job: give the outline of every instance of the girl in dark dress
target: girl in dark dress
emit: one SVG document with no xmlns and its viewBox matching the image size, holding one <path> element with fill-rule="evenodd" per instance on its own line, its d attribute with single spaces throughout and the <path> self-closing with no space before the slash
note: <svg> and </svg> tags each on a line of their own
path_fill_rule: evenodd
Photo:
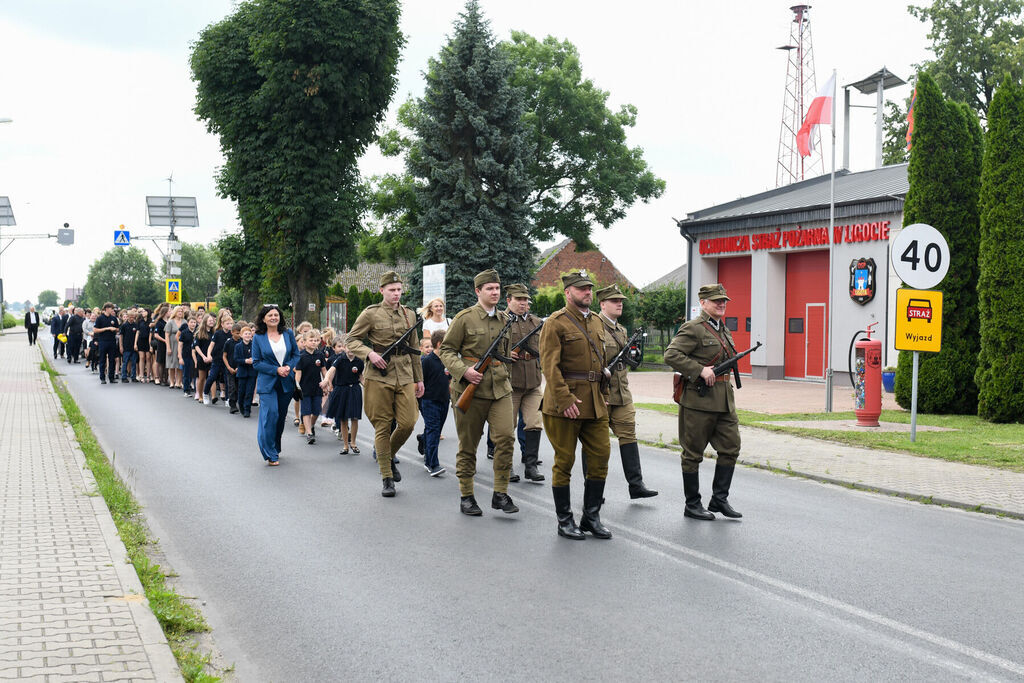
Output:
<svg viewBox="0 0 1024 683">
<path fill-rule="evenodd" d="M 195 400 L 210 405 L 210 398 L 202 393 L 212 362 L 212 336 L 216 322 L 214 316 L 205 314 L 197 327 L 193 348 L 195 362 L 197 373 L 196 393 Z"/>
<path fill-rule="evenodd" d="M 148 309 L 142 308 L 138 308 L 137 331 L 135 343 L 135 349 L 138 354 L 138 359 L 137 363 L 139 379 L 142 383 L 149 382 L 151 377 L 151 352 L 150 341 L 151 333 L 149 313 Z"/>
<path fill-rule="evenodd" d="M 328 415 L 333 418 L 339 429 L 339 438 L 344 442 L 340 454 L 360 453 L 356 443 L 359 421 L 362 415 L 362 400 L 361 381 L 365 363 L 346 350 L 344 336 L 338 336 L 335 341 L 335 347 L 339 352 L 321 384 L 324 389 L 333 385 L 328 405 Z"/>
<path fill-rule="evenodd" d="M 166 383 L 163 380 L 166 374 L 166 359 L 167 343 L 165 335 L 166 318 L 170 308 L 170 304 L 164 303 L 159 306 L 154 314 L 152 325 L 153 332 L 152 333 L 154 353 L 154 362 L 152 375 L 157 385 Z"/>
</svg>

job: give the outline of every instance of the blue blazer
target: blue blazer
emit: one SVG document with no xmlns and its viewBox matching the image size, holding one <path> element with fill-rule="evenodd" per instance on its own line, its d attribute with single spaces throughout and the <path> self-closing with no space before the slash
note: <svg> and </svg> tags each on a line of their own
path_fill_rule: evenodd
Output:
<svg viewBox="0 0 1024 683">
<path fill-rule="evenodd" d="M 253 335 L 252 350 L 253 367 L 258 371 L 256 389 L 257 393 L 266 393 L 274 391 L 280 382 L 280 390 L 287 394 L 293 393 L 295 389 L 295 375 L 294 370 L 300 355 L 294 335 L 291 329 L 286 329 L 283 334 L 286 345 L 286 356 L 283 364 L 279 364 L 276 357 L 271 348 L 269 340 L 266 334 Z M 283 365 L 287 365 L 291 370 L 287 377 L 278 376 L 277 369 Z"/>
<path fill-rule="evenodd" d="M 243 341 L 239 340 L 234 347 L 233 360 L 237 378 L 246 378 L 256 376 L 257 372 L 254 365 L 245 364 L 245 360 L 252 357 L 252 350 L 253 343 L 246 345 Z M 277 357 L 273 357 L 275 361 Z"/>
</svg>

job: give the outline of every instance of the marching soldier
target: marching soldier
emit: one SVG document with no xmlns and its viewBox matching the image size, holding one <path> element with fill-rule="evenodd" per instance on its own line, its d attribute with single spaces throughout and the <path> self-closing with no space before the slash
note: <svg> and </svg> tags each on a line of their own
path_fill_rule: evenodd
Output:
<svg viewBox="0 0 1024 683">
<path fill-rule="evenodd" d="M 476 454 L 486 421 L 495 447 L 493 463 L 494 485 L 491 508 L 510 514 L 520 511 L 507 493 L 512 461 L 515 428 L 508 366 L 499 359 L 507 357 L 509 342 L 507 336 L 498 344 L 499 358 L 492 358 L 484 373 L 473 368 L 500 333 L 509 318 L 496 308 L 502 292 L 498 273 L 492 268 L 475 275 L 474 286 L 478 300 L 476 304 L 459 312 L 454 318 L 441 344 L 440 357 L 452 377 L 451 390 L 453 406 L 470 383 L 477 386 L 469 408 L 464 412 L 456 406 L 454 410 L 459 447 L 456 457 L 456 475 L 459 481 L 461 513 L 472 516 L 481 516 L 482 512 L 474 497 L 474 478 L 476 470 Z"/>
<path fill-rule="evenodd" d="M 617 437 L 623 471 L 628 484 L 630 499 L 637 499 L 657 496 L 659 492 L 647 488 L 644 484 L 635 429 L 635 411 L 628 381 L 628 367 L 621 361 L 617 367 L 612 369 L 608 402 L 610 429 Z M 605 362 L 610 362 L 627 343 L 629 336 L 626 329 L 617 322 L 622 313 L 625 296 L 614 284 L 597 291 L 597 296 L 601 311 L 599 316 L 606 330 L 605 345 Z"/>
<path fill-rule="evenodd" d="M 418 417 L 417 399 L 423 395 L 424 389 L 419 351 L 409 346 L 409 352 L 396 351 L 387 362 L 380 355 L 416 322 L 416 312 L 400 303 L 403 284 L 397 272 L 389 271 L 381 277 L 380 286 L 383 302 L 369 306 L 361 312 L 348 335 L 348 349 L 366 363 L 364 404 L 366 413 L 374 428 L 377 460 L 383 482 L 382 497 L 394 497 L 396 492 L 394 484 L 402 480 L 395 456 L 412 432 Z M 396 424 L 392 431 L 393 420 Z"/>
<path fill-rule="evenodd" d="M 541 363 L 546 379 L 542 409 L 544 429 L 555 451 L 552 475 L 552 490 L 558 522 L 558 535 L 581 541 L 586 530 L 598 538 L 609 539 L 613 534 L 602 525 L 599 515 L 602 504 L 610 450 L 608 410 L 603 370 L 605 337 L 604 326 L 589 309 L 593 294 L 593 283 L 584 269 L 561 277 L 567 306 L 549 316 L 540 334 Z M 579 527 L 575 523 L 571 509 L 570 482 L 577 440 L 581 445 L 585 476 L 583 510 Z"/>
<path fill-rule="evenodd" d="M 525 445 L 522 441 L 522 461 L 525 467 L 524 478 L 533 482 L 541 482 L 546 479 L 538 470 L 538 456 L 542 425 L 540 407 L 543 394 L 541 390 L 541 371 L 537 348 L 539 333 L 530 338 L 526 348 L 520 349 L 515 363 L 510 366 L 510 380 L 512 388 L 513 417 L 517 422 L 521 414 L 525 427 Z M 510 329 L 509 336 L 512 343 L 524 337 L 542 323 L 541 319 L 529 312 L 530 300 L 528 289 L 522 284 L 511 284 L 506 289 L 507 314 L 513 317 L 514 321 Z"/>
<path fill-rule="evenodd" d="M 736 462 L 741 446 L 733 387 L 728 373 L 715 377 L 712 367 L 737 353 L 730 332 L 722 322 L 729 299 L 723 284 L 702 285 L 698 295 L 702 312 L 699 316 L 683 324 L 664 353 L 664 361 L 682 376 L 683 386 L 679 411 L 679 440 L 682 447 L 682 472 L 686 504 L 684 515 L 695 519 L 714 520 L 713 511 L 731 518 L 743 517 L 727 502 Z M 701 503 L 698 469 L 705 449 L 709 442 L 718 454 L 712 488 L 712 496 L 706 511 Z M 696 381 L 702 377 L 709 389 L 703 398 L 698 394 Z"/>
</svg>

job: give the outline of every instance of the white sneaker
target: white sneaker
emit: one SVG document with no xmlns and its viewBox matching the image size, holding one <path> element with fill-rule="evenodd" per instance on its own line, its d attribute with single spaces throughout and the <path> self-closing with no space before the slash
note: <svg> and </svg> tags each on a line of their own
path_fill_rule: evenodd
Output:
<svg viewBox="0 0 1024 683">
<path fill-rule="evenodd" d="M 210 395 L 204 394 L 203 397 L 203 404 L 206 405 L 211 405 L 211 400 L 209 396 Z"/>
</svg>

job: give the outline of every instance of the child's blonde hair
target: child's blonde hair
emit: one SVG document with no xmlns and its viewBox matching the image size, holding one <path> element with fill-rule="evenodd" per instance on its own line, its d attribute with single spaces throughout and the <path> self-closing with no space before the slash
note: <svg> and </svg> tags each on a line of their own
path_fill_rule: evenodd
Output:
<svg viewBox="0 0 1024 683">
<path fill-rule="evenodd" d="M 308 321 L 303 321 L 297 326 L 295 330 L 297 334 L 301 335 L 313 328 L 313 324 Z"/>
<path fill-rule="evenodd" d="M 326 347 L 333 347 L 333 341 L 336 335 L 336 332 L 333 327 L 329 326 L 322 331 L 321 337 Z"/>
</svg>

